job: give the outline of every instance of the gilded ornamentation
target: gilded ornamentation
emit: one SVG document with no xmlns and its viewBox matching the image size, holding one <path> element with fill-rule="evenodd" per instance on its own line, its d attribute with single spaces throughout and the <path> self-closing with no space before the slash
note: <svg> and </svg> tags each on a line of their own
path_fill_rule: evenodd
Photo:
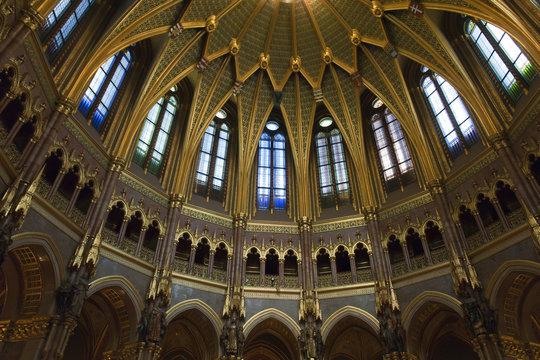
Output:
<svg viewBox="0 0 540 360">
<path fill-rule="evenodd" d="M 293 72 L 299 72 L 301 68 L 301 58 L 298 56 L 292 56 L 290 59 L 290 65 Z"/>
<path fill-rule="evenodd" d="M 206 21 L 206 23 L 205 28 L 208 33 L 211 33 L 216 30 L 217 26 L 217 22 L 216 17 L 215 15 L 211 15 Z"/>
<path fill-rule="evenodd" d="M 384 10 L 382 5 L 380 1 L 373 0 L 372 2 L 372 6 L 371 10 L 374 16 L 379 18 L 383 16 L 384 14 Z"/>
<path fill-rule="evenodd" d="M 360 32 L 356 29 L 352 29 L 351 36 L 350 34 L 350 39 L 351 43 L 355 46 L 359 46 L 361 42 L 361 37 Z"/>
<path fill-rule="evenodd" d="M 229 46 L 229 50 L 231 54 L 232 55 L 234 56 L 238 54 L 240 50 L 240 46 L 239 45 L 236 38 L 234 38 L 230 41 Z"/>
<path fill-rule="evenodd" d="M 323 50 L 322 55 L 323 61 L 327 64 L 328 64 L 332 63 L 333 59 L 333 55 L 332 50 L 328 47 L 327 47 Z"/>
</svg>

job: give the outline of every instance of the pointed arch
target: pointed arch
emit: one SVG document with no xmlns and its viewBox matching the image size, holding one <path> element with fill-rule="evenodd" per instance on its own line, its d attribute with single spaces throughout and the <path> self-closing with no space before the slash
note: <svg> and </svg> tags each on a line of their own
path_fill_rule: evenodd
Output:
<svg viewBox="0 0 540 360">
<path fill-rule="evenodd" d="M 211 322 L 216 332 L 216 334 L 220 334 L 222 330 L 223 324 L 220 318 L 214 310 L 209 306 L 205 303 L 199 299 L 190 299 L 176 304 L 167 310 L 166 315 L 166 324 L 170 323 L 176 316 L 185 311 L 193 309 L 196 309 L 203 313 Z"/>
<path fill-rule="evenodd" d="M 412 300 L 405 309 L 402 314 L 403 324 L 404 328 L 408 329 L 415 314 L 422 306 L 428 302 L 434 302 L 443 304 L 447 306 L 463 317 L 464 316 L 460 301 L 453 297 L 443 293 L 435 291 L 424 291 L 419 295 Z"/>
<path fill-rule="evenodd" d="M 274 308 L 269 308 L 258 313 L 253 316 L 246 321 L 244 327 L 244 332 L 246 339 L 252 330 L 259 324 L 268 319 L 275 318 L 287 326 L 287 327 L 294 335 L 296 338 L 300 334 L 301 328 L 290 316 L 279 310 Z"/>
<path fill-rule="evenodd" d="M 113 275 L 109 276 L 106 276 L 95 280 L 89 284 L 87 298 L 98 292 L 106 288 L 115 286 L 120 288 L 125 291 L 131 301 L 137 317 L 137 319 L 140 319 L 144 307 L 144 303 L 139 293 L 129 280 L 124 277 L 120 275 Z"/>
<path fill-rule="evenodd" d="M 321 327 L 321 333 L 323 337 L 323 341 L 325 341 L 332 328 L 343 319 L 348 316 L 351 316 L 359 319 L 366 324 L 377 334 L 379 330 L 378 320 L 373 315 L 362 309 L 352 306 L 345 306 L 335 312 L 327 318 L 324 322 Z"/>
</svg>

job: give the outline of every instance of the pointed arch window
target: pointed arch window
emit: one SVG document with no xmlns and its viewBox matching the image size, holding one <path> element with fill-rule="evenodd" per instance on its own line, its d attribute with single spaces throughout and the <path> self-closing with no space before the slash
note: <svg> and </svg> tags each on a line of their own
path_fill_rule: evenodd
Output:
<svg viewBox="0 0 540 360">
<path fill-rule="evenodd" d="M 341 204 L 350 199 L 350 190 L 349 181 L 342 136 L 339 131 L 335 126 L 330 126 L 335 122 L 329 117 L 325 117 L 319 121 L 322 130 L 316 134 L 315 141 L 316 153 L 318 169 L 320 197 L 322 208 L 336 206 L 336 208 Z"/>
<path fill-rule="evenodd" d="M 105 119 L 113 106 L 124 81 L 133 60 L 131 50 L 125 50 L 114 55 L 110 58 L 97 70 L 88 87 L 79 106 L 79 110 L 88 118 L 91 125 L 99 131 L 104 130 Z"/>
<path fill-rule="evenodd" d="M 46 53 L 50 58 L 56 55 L 87 13 L 90 8 L 94 4 L 95 0 L 60 0 L 60 1 L 47 17 L 41 31 L 45 44 L 47 47 Z"/>
<path fill-rule="evenodd" d="M 228 115 L 224 110 L 220 110 L 206 130 L 202 139 L 199 158 L 196 173 L 195 192 L 208 198 L 213 198 L 217 200 L 223 200 L 225 194 L 228 152 L 230 135 L 230 127 L 225 121 Z"/>
<path fill-rule="evenodd" d="M 383 104 L 378 98 L 373 103 L 373 107 L 375 111 L 371 118 L 371 124 L 378 152 L 382 174 L 389 192 L 405 185 L 413 181 L 415 178 L 413 165 L 407 144 L 400 124 L 396 117 Z"/>
<path fill-rule="evenodd" d="M 285 152 L 286 148 L 284 135 L 278 131 L 279 125 L 273 121 L 268 121 L 266 129 L 261 136 L 259 143 L 258 165 L 257 186 L 257 203 L 258 209 L 271 211 L 276 210 L 280 211 L 286 209 L 287 196 L 286 191 L 286 156 Z"/>
<path fill-rule="evenodd" d="M 466 31 L 477 52 L 489 66 L 490 72 L 500 83 L 512 100 L 516 101 L 523 93 L 523 89 L 527 87 L 537 75 L 537 71 L 527 57 L 511 37 L 511 36 L 496 26 L 481 20 L 468 18 L 466 22 Z"/>
<path fill-rule="evenodd" d="M 437 122 L 440 133 L 446 144 L 452 158 L 456 157 L 479 140 L 479 137 L 467 108 L 455 88 L 442 77 L 428 69 L 424 67 L 423 70 L 425 74 L 422 80 L 422 88 L 430 106 L 431 112 Z"/>
<path fill-rule="evenodd" d="M 177 110 L 178 105 L 178 101 L 176 97 L 176 87 L 174 87 L 152 107 L 147 116 L 145 121 L 138 141 L 133 160 L 137 164 L 145 170 L 157 176 L 161 175 L 166 156 L 166 150 L 168 153 L 170 134 Z"/>
</svg>

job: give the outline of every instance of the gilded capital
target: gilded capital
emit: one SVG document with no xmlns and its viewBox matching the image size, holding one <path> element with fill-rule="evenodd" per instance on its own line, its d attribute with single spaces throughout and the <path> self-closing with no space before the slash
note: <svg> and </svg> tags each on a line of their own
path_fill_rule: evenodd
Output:
<svg viewBox="0 0 540 360">
<path fill-rule="evenodd" d="M 312 224 L 312 220 L 306 216 L 302 216 L 298 221 L 299 230 L 300 232 L 305 231 L 311 231 Z"/>
<path fill-rule="evenodd" d="M 247 215 L 248 214 L 240 212 L 242 213 L 238 213 L 233 216 L 233 225 L 236 229 L 236 227 L 240 227 L 245 228 L 247 224 Z"/>
<path fill-rule="evenodd" d="M 181 209 L 185 200 L 185 198 L 183 195 L 179 194 L 171 194 L 169 200 L 169 207 L 172 208 L 179 208 Z"/>
<path fill-rule="evenodd" d="M 71 99 L 63 97 L 56 100 L 56 109 L 57 111 L 62 113 L 67 116 L 71 115 L 76 111 L 77 107 L 76 102 Z"/>
<path fill-rule="evenodd" d="M 497 151 L 510 146 L 508 137 L 503 133 L 498 133 L 493 135 L 488 138 L 488 141 L 492 148 L 493 148 Z"/>
<path fill-rule="evenodd" d="M 24 24 L 28 27 L 33 31 L 34 31 L 42 27 L 45 22 L 45 18 L 37 11 L 35 9 L 29 8 L 30 9 L 25 9 L 21 10 L 21 18 Z"/>
<path fill-rule="evenodd" d="M 125 166 L 125 160 L 123 159 L 118 157 L 114 157 L 111 161 L 111 162 L 109 166 L 109 170 L 113 172 L 121 172 Z"/>
</svg>

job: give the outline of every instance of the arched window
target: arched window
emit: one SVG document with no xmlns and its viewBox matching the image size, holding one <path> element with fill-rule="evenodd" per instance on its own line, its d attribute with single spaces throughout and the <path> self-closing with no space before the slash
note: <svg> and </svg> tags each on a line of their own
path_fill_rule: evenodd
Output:
<svg viewBox="0 0 540 360">
<path fill-rule="evenodd" d="M 195 192 L 208 198 L 211 197 L 217 200 L 222 200 L 225 192 L 227 161 L 230 133 L 230 129 L 225 120 L 228 114 L 223 110 L 219 110 L 214 119 L 208 127 L 202 139 L 200 153 L 196 173 Z"/>
<path fill-rule="evenodd" d="M 453 159 L 478 141 L 479 137 L 469 113 L 464 103 L 454 87 L 443 78 L 425 67 L 421 68 L 425 75 L 422 81 L 422 87 L 429 104 L 432 113 L 437 122 L 440 133 L 446 144 Z"/>
<path fill-rule="evenodd" d="M 94 127 L 99 131 L 104 129 L 105 120 L 112 106 L 129 69 L 132 61 L 132 55 L 130 50 L 126 50 L 118 53 L 109 58 L 96 72 L 79 106 L 79 110 L 86 116 Z"/>
<path fill-rule="evenodd" d="M 49 57 L 54 57 L 62 47 L 65 42 L 74 31 L 95 1 L 96 0 L 84 0 L 80 1 L 70 0 L 60 0 L 56 7 L 51 12 L 47 17 L 45 21 L 45 25 L 41 28 L 41 33 L 46 44 L 47 48 L 46 52 Z"/>
<path fill-rule="evenodd" d="M 514 40 L 505 32 L 499 28 L 482 20 L 478 20 L 469 18 L 466 23 L 466 31 L 480 56 L 486 61 L 490 68 L 491 72 L 514 101 L 518 99 L 523 93 L 523 88 L 530 84 L 535 77 L 537 72 L 527 57 L 521 50 Z"/>
<path fill-rule="evenodd" d="M 382 173 L 388 189 L 388 191 L 392 191 L 405 185 L 415 179 L 414 172 L 414 168 L 401 126 L 394 115 L 383 104 L 378 98 L 372 104 L 375 111 L 371 118 L 371 123 L 379 156 Z"/>
<path fill-rule="evenodd" d="M 318 122 L 322 130 L 315 136 L 315 143 L 318 169 L 321 204 L 322 208 L 337 206 L 350 199 L 349 182 L 342 137 L 339 131 L 335 126 L 332 118 L 328 117 L 324 117 Z"/>
<path fill-rule="evenodd" d="M 274 121 L 269 121 L 266 126 L 266 129 L 261 136 L 259 143 L 259 148 L 257 186 L 257 203 L 258 209 L 265 210 L 285 210 L 287 197 L 286 194 L 286 174 L 285 137 L 279 131 L 279 124 Z"/>
<path fill-rule="evenodd" d="M 176 87 L 173 87 L 170 91 L 155 104 L 149 112 L 144 123 L 134 156 L 133 161 L 147 171 L 159 177 L 162 170 L 169 141 L 169 136 L 177 110 L 178 102 L 176 95 Z"/>
</svg>

